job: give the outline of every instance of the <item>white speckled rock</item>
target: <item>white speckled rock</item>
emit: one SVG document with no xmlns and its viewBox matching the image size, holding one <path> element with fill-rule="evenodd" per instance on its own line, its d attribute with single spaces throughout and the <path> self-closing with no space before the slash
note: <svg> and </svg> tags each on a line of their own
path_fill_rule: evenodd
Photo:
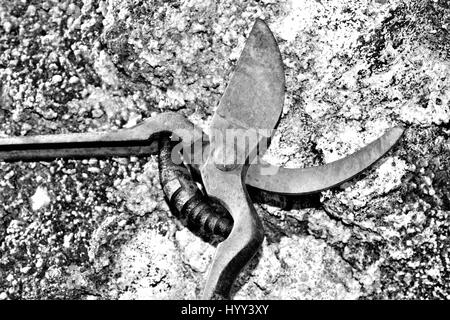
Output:
<svg viewBox="0 0 450 320">
<path fill-rule="evenodd" d="M 32 210 L 36 211 L 50 204 L 50 198 L 48 194 L 47 189 L 40 187 L 38 187 L 35 192 L 33 196 L 30 198 Z"/>
<path fill-rule="evenodd" d="M 278 40 L 286 73 L 286 97 L 281 121 L 265 159 L 275 164 L 296 167 L 319 165 L 340 159 L 378 138 L 387 129 L 399 123 L 408 128 L 400 144 L 371 169 L 339 187 L 308 198 L 286 198 L 254 193 L 265 228 L 266 238 L 262 249 L 236 282 L 235 298 L 282 299 L 341 299 L 374 298 L 427 299 L 448 298 L 450 276 L 445 267 L 450 264 L 448 238 L 450 216 L 449 47 L 450 8 L 445 0 L 347 0 L 319 1 L 313 0 L 247 1 L 238 5 L 235 1 L 150 1 L 120 0 L 69 2 L 42 1 L 31 5 L 23 1 L 4 1 L 0 3 L 1 32 L 0 73 L 0 136 L 12 136 L 68 132 L 104 131 L 136 125 L 141 119 L 169 110 L 181 113 L 206 131 L 255 18 L 265 18 Z M 155 158 L 139 159 L 134 157 L 89 161 L 61 160 L 37 163 L 0 163 L 0 272 L 13 281 L 0 278 L 0 299 L 189 298 L 199 297 L 215 247 L 188 232 L 173 217 L 162 196 Z"/>
</svg>

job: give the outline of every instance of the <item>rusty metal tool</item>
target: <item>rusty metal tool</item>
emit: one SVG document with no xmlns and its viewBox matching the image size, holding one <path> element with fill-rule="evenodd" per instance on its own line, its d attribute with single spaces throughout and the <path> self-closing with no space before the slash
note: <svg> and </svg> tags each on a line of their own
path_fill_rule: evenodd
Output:
<svg viewBox="0 0 450 320">
<path fill-rule="evenodd" d="M 229 298 L 231 288 L 237 276 L 258 250 L 264 238 L 263 226 L 251 202 L 245 185 L 272 192 L 291 195 L 298 195 L 316 192 L 338 185 L 360 173 L 384 155 L 401 137 L 404 128 L 396 127 L 391 129 L 381 137 L 364 148 L 345 158 L 323 166 L 298 169 L 279 168 L 260 161 L 253 162 L 261 156 L 258 151 L 263 144 L 269 141 L 278 122 L 284 101 L 284 76 L 282 59 L 275 39 L 267 25 L 261 20 L 257 20 L 250 33 L 233 75 L 212 119 L 209 136 L 181 115 L 174 113 L 163 113 L 146 120 L 132 128 L 102 133 L 87 133 L 0 138 L 0 159 L 7 161 L 25 160 L 34 161 L 58 158 L 75 158 L 137 155 L 142 156 L 159 154 L 160 180 L 167 199 L 188 221 L 188 225 L 203 228 L 203 231 L 224 236 L 225 240 L 219 244 L 207 279 L 202 298 L 209 299 L 219 297 Z M 177 137 L 183 150 L 183 160 L 201 177 L 204 191 L 200 190 L 193 181 L 190 173 L 183 164 L 173 162 L 174 149 L 168 137 Z M 199 151 L 203 155 L 200 162 L 191 161 Z M 214 211 L 220 207 L 229 213 L 228 217 Z M 208 202 L 215 199 L 216 207 Z M 197 145 L 201 148 L 190 148 Z"/>
</svg>

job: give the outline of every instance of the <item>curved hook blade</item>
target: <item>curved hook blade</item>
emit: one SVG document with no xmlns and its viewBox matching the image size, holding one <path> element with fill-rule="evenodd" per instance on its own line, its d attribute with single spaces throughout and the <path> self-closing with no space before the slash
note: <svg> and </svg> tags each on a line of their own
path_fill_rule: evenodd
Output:
<svg viewBox="0 0 450 320">
<path fill-rule="evenodd" d="M 394 127 L 385 133 L 383 136 L 354 153 L 344 158 L 322 166 L 303 168 L 287 168 L 275 166 L 269 164 L 251 165 L 248 170 L 245 183 L 253 187 L 263 190 L 276 193 L 288 195 L 300 195 L 309 194 L 325 190 L 341 184 L 357 175 L 374 163 L 379 159 L 395 145 L 402 135 L 405 130 L 401 127 Z"/>
</svg>

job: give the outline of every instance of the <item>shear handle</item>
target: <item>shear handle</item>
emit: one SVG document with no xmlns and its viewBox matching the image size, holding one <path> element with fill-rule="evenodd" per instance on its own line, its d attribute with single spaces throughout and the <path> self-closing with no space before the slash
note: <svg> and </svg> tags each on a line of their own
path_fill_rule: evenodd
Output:
<svg viewBox="0 0 450 320">
<path fill-rule="evenodd" d="M 203 182 L 209 197 L 214 197 L 228 210 L 234 221 L 233 229 L 227 239 L 218 245 L 213 262 L 211 266 L 203 294 L 203 299 L 230 298 L 230 290 L 235 280 L 241 271 L 248 263 L 258 250 L 264 238 L 263 226 L 253 206 L 250 201 L 243 179 L 245 177 L 247 166 L 241 165 L 230 171 L 222 171 L 218 169 L 210 158 L 202 169 Z"/>
<path fill-rule="evenodd" d="M 58 158 L 75 158 L 121 156 L 128 156 L 132 155 L 145 156 L 158 153 L 157 139 L 158 135 L 164 132 L 170 132 L 181 138 L 183 145 L 186 149 L 196 142 L 206 138 L 201 130 L 180 114 L 168 112 L 156 115 L 143 121 L 135 127 L 108 132 L 73 133 L 16 137 L 0 137 L 0 160 L 5 161 L 33 161 L 50 160 Z"/>
</svg>

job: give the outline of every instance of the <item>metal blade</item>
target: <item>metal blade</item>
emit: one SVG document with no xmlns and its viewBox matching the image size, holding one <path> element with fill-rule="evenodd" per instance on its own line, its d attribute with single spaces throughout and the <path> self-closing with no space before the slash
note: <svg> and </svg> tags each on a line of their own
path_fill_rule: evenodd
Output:
<svg viewBox="0 0 450 320">
<path fill-rule="evenodd" d="M 264 21 L 257 19 L 249 35 L 233 75 L 221 99 L 211 124 L 211 136 L 214 141 L 214 130 L 218 130 L 223 132 L 227 129 L 257 129 L 272 130 L 276 125 L 281 113 L 284 101 L 285 81 L 284 77 L 283 64 L 277 43 L 272 33 Z M 254 149 L 264 136 L 253 142 L 253 145 L 248 146 L 250 150 Z"/>
<path fill-rule="evenodd" d="M 325 190 L 335 186 L 339 185 L 360 173 L 374 163 L 393 147 L 403 134 L 404 129 L 400 127 L 394 127 L 387 132 L 381 137 L 358 151 L 344 158 L 322 166 L 295 169 L 273 166 L 269 164 L 252 165 L 249 167 L 245 181 L 246 184 L 259 189 L 281 194 L 292 195 L 300 195 L 313 193 Z"/>
</svg>

